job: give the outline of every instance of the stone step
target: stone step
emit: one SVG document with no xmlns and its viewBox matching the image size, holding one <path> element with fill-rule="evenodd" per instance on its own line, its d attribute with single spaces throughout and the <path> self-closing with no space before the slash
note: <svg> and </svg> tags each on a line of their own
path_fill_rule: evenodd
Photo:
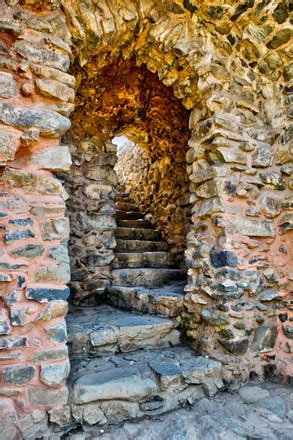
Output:
<svg viewBox="0 0 293 440">
<path fill-rule="evenodd" d="M 130 197 L 129 193 L 124 190 L 123 188 L 117 187 L 116 186 L 117 197 L 121 197 L 122 198 L 127 197 L 131 198 Z"/>
<path fill-rule="evenodd" d="M 131 220 L 136 220 L 140 219 L 144 220 L 144 218 L 145 216 L 139 212 L 133 211 L 128 211 L 130 212 L 120 210 L 116 210 L 116 219 Z"/>
<path fill-rule="evenodd" d="M 154 241 L 158 241 L 162 240 L 162 237 L 160 232 L 156 230 L 152 229 L 142 228 L 136 228 L 118 227 L 116 230 L 115 234 L 117 238 L 121 239 L 142 240 Z"/>
<path fill-rule="evenodd" d="M 117 239 L 116 242 L 116 247 L 115 251 L 116 253 L 123 252 L 129 252 L 142 251 L 140 252 L 166 251 L 168 250 L 168 246 L 167 242 L 163 241 L 158 241 L 136 240 L 129 240 Z"/>
<path fill-rule="evenodd" d="M 124 269 L 114 269 L 112 272 L 113 281 L 112 283 L 113 285 L 129 287 L 140 286 L 151 288 L 160 287 L 173 281 L 183 281 L 186 276 L 186 272 L 184 270 L 176 269 L 154 268 L 126 268 Z"/>
<path fill-rule="evenodd" d="M 135 220 L 128 220 L 118 219 L 117 222 L 117 226 L 120 227 L 139 228 L 153 229 L 153 227 L 149 221 L 141 219 Z"/>
<path fill-rule="evenodd" d="M 221 377 L 221 363 L 215 360 L 198 355 L 194 350 L 185 346 L 175 346 L 177 347 L 143 350 L 127 354 L 123 353 L 94 359 L 83 358 L 71 361 L 71 370 L 69 380 L 69 388 L 71 397 L 72 413 L 76 414 L 75 420 L 80 423 L 88 422 L 89 417 L 92 425 L 96 414 L 98 424 L 103 419 L 103 424 L 114 424 L 125 419 L 132 419 L 162 414 L 186 404 L 192 404 L 205 396 L 211 397 L 224 386 Z"/>
<path fill-rule="evenodd" d="M 74 307 L 67 316 L 67 326 L 69 337 L 69 344 L 71 355 L 81 354 L 89 356 L 97 356 L 111 353 L 126 352 L 142 349 L 158 347 L 164 347 L 178 344 L 180 333 L 176 328 L 178 324 L 174 321 L 168 318 L 146 315 L 136 314 L 120 310 L 107 305 L 102 306 L 83 308 Z"/>
<path fill-rule="evenodd" d="M 130 252 L 122 253 L 116 253 L 116 255 L 112 265 L 113 268 L 125 268 L 127 267 L 132 268 L 149 267 L 156 268 L 163 267 L 167 268 L 174 267 L 174 260 L 169 252 Z"/>
<path fill-rule="evenodd" d="M 132 202 L 128 202 L 124 201 L 123 202 L 119 201 L 116 201 L 116 209 L 119 210 L 129 212 L 129 211 L 133 211 L 138 212 L 139 210 L 137 206 L 137 205 Z"/>
<path fill-rule="evenodd" d="M 132 199 L 131 198 L 131 197 L 124 195 L 126 196 L 121 196 L 119 193 L 115 198 L 115 202 L 121 202 L 134 203 Z"/>
<path fill-rule="evenodd" d="M 185 283 L 180 282 L 164 286 L 165 287 L 154 289 L 149 289 L 142 287 L 134 287 L 112 286 L 107 289 L 107 301 L 114 306 L 124 309 L 138 311 L 143 313 L 156 314 L 171 317 L 175 317 L 179 315 L 183 309 L 184 291 Z"/>
</svg>

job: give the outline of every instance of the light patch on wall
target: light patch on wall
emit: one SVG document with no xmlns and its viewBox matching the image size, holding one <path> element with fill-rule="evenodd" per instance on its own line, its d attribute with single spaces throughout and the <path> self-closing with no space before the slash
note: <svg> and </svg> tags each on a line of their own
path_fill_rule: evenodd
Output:
<svg viewBox="0 0 293 440">
<path fill-rule="evenodd" d="M 135 145 L 134 143 L 127 138 L 127 136 L 123 135 L 117 135 L 119 136 L 115 136 L 112 140 L 112 143 L 117 146 L 117 153 L 118 155 L 127 149 Z"/>
</svg>

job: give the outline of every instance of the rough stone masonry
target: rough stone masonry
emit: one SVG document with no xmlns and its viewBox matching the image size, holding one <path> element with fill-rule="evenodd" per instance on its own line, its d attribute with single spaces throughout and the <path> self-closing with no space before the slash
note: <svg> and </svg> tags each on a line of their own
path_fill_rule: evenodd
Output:
<svg viewBox="0 0 293 440">
<path fill-rule="evenodd" d="M 292 79 L 293 73 L 289 0 L 196 1 L 114 0 L 0 0 L 0 219 L 1 223 L 0 272 L 0 415 L 33 413 L 36 421 L 42 411 L 66 405 L 68 398 L 66 381 L 69 371 L 65 317 L 68 307 L 70 272 L 67 244 L 70 236 L 69 218 L 65 213 L 67 205 L 71 215 L 80 215 L 79 240 L 86 246 L 97 245 L 86 240 L 89 229 L 96 229 L 95 239 L 102 244 L 103 252 L 95 261 L 91 276 L 101 293 L 111 281 L 114 240 L 115 151 L 109 139 L 121 128 L 138 143 L 146 139 L 147 127 L 136 120 L 136 105 L 123 91 L 110 94 L 111 102 L 104 101 L 104 108 L 99 105 L 99 96 L 104 95 L 102 74 L 107 74 L 107 67 L 130 62 L 155 74 L 163 85 L 168 86 L 184 108 L 168 130 L 174 133 L 171 144 L 163 129 L 162 140 L 152 135 L 147 152 L 153 160 L 158 151 L 162 169 L 182 167 L 183 144 L 187 145 L 183 172 L 177 175 L 188 190 L 188 231 L 184 248 L 188 277 L 181 323 L 192 345 L 200 351 L 221 361 L 223 365 L 223 379 L 228 383 L 251 376 L 272 373 L 283 378 L 292 376 L 292 271 L 292 177 Z M 117 104 L 133 110 L 132 119 L 123 119 L 123 127 L 107 126 L 104 115 Z M 174 155 L 174 142 L 180 138 L 184 122 L 175 125 L 189 111 L 189 140 L 182 135 L 183 143 Z M 170 236 L 163 214 L 156 208 L 156 219 L 166 237 Z M 86 213 L 79 210 L 84 197 L 100 208 Z M 154 118 L 164 128 L 162 99 Z M 176 226 L 181 203 L 169 210 Z M 86 161 L 89 172 L 85 179 L 79 170 Z M 81 201 L 72 214 L 76 193 Z M 80 279 L 72 279 L 78 292 Z M 169 112 L 178 104 L 171 100 Z M 154 200 L 154 207 L 158 206 L 160 194 Z"/>
</svg>

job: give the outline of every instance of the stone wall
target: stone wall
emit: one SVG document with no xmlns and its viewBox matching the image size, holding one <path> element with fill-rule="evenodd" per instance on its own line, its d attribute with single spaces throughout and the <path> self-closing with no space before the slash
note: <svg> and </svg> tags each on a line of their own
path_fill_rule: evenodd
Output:
<svg viewBox="0 0 293 440">
<path fill-rule="evenodd" d="M 109 142 L 103 142 L 93 138 L 83 141 L 76 139 L 71 146 L 73 165 L 69 174 L 65 176 L 65 187 L 70 195 L 67 205 L 68 214 L 71 227 L 69 245 L 69 253 L 71 261 L 71 280 L 70 285 L 71 299 L 74 303 L 84 306 L 96 304 L 102 301 L 106 289 L 111 283 L 111 263 L 114 258 L 114 249 L 116 245 L 115 234 L 116 225 L 115 218 L 115 206 L 114 201 L 115 193 L 116 177 L 113 167 L 116 161 L 116 147 Z"/>
<path fill-rule="evenodd" d="M 67 242 L 69 235 L 69 221 L 64 215 L 67 195 L 59 180 L 54 177 L 53 172 L 70 169 L 71 161 L 68 146 L 60 144 L 60 137 L 70 126 L 69 114 L 73 107 L 75 78 L 66 73 L 70 64 L 71 50 L 69 44 L 54 33 L 54 25 L 66 29 L 64 17 L 58 12 L 45 20 L 18 7 L 9 9 L 5 3 L 1 1 L 0 10 L 1 19 L 0 26 L 0 155 L 1 159 L 0 204 L 1 237 L 0 254 L 0 408 L 1 430 L 7 433 L 7 438 L 15 438 L 11 430 L 17 414 L 66 404 L 68 393 L 65 383 L 70 369 L 66 343 L 67 337 L 65 319 L 69 290 L 66 284 L 70 279 L 70 274 Z M 34 423 L 31 418 L 28 424 Z"/>
<path fill-rule="evenodd" d="M 291 276 L 289 270 L 292 229 L 292 179 L 289 119 L 292 115 L 290 95 L 292 71 L 288 1 L 226 1 L 224 5 L 198 1 L 134 2 L 102 2 L 71 0 L 53 1 L 7 0 L 0 5 L 1 52 L 0 61 L 1 76 L 0 103 L 1 198 L 0 202 L 2 243 L 0 252 L 1 286 L 0 386 L 2 413 L 28 412 L 36 408 L 49 408 L 65 402 L 68 394 L 63 384 L 68 372 L 64 318 L 67 305 L 68 258 L 64 247 L 68 236 L 68 221 L 64 216 L 66 193 L 52 173 L 69 169 L 68 149 L 59 140 L 70 126 L 69 115 L 73 108 L 75 78 L 67 73 L 71 60 L 76 59 L 74 74 L 79 86 L 85 71 L 95 73 L 119 60 L 134 57 L 137 65 L 145 64 L 150 72 L 156 72 L 163 84 L 172 87 L 174 95 L 191 111 L 189 125 L 191 135 L 186 158 L 192 205 L 192 223 L 187 242 L 186 259 L 189 266 L 185 312 L 182 319 L 192 343 L 206 353 L 223 360 L 226 379 L 231 380 L 238 376 L 244 379 L 252 372 L 275 371 L 282 375 L 292 375 L 289 359 L 292 354 Z M 99 146 L 112 135 L 102 120 L 99 124 L 85 126 L 89 132 L 85 141 L 92 141 L 96 135 Z M 97 92 L 95 83 L 93 93 L 88 89 L 85 104 Z M 84 113 L 85 122 L 91 115 Z"/>
</svg>

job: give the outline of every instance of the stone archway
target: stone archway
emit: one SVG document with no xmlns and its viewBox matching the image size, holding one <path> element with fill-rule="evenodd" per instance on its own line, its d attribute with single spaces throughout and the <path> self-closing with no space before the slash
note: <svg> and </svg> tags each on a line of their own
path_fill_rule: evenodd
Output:
<svg viewBox="0 0 293 440">
<path fill-rule="evenodd" d="M 68 221 L 64 216 L 66 194 L 60 183 L 51 173 L 69 169 L 70 161 L 67 147 L 59 145 L 59 138 L 71 126 L 68 118 L 73 108 L 75 78 L 67 74 L 71 58 L 75 58 L 84 66 L 95 54 L 97 70 L 121 57 L 128 59 L 135 52 L 137 65 L 145 63 L 150 71 L 157 72 L 162 83 L 173 87 L 174 93 L 191 112 L 189 127 L 192 132 L 187 154 L 188 172 L 191 182 L 193 225 L 188 236 L 189 279 L 183 319 L 189 336 L 200 349 L 225 361 L 224 375 L 229 381 L 236 377 L 246 378 L 251 370 L 260 375 L 264 369 L 288 373 L 291 335 L 289 303 L 288 244 L 292 226 L 289 195 L 290 159 L 288 120 L 288 82 L 291 78 L 288 47 L 290 36 L 287 9 L 261 2 L 255 6 L 235 3 L 216 9 L 188 2 L 145 2 L 118 4 L 68 0 L 56 1 L 7 1 L 10 7 L 1 5 L 4 20 L 0 27 L 5 55 L 1 62 L 1 131 L 3 163 L 1 178 L 1 210 L 4 221 L 1 261 L 2 347 L 4 353 L 1 368 L 5 406 L 11 411 L 15 404 L 24 412 L 65 403 L 68 395 L 63 380 L 53 387 L 50 378 L 53 371 L 59 371 L 59 378 L 64 379 L 68 372 L 64 322 L 67 306 L 68 259 L 62 243 L 68 239 Z"/>
<path fill-rule="evenodd" d="M 70 173 L 65 178 L 65 188 L 70 196 L 67 205 L 72 233 L 70 248 L 73 262 L 72 267 L 72 291 L 76 302 L 85 305 L 88 300 L 93 303 L 99 298 L 98 292 L 104 293 L 106 287 L 111 281 L 111 265 L 113 261 L 115 248 L 115 208 L 113 202 L 117 180 L 114 168 L 117 159 L 115 148 L 110 139 L 117 130 L 128 134 L 133 140 L 137 140 L 150 158 L 151 166 L 133 196 L 144 212 L 153 215 L 155 223 L 162 235 L 168 242 L 173 255 L 178 262 L 184 258 L 185 240 L 190 221 L 189 202 L 189 182 L 186 170 L 186 161 L 187 143 L 190 135 L 188 128 L 188 113 L 177 99 L 173 97 L 171 90 L 161 84 L 156 76 L 144 67 L 136 67 L 135 62 L 119 60 L 93 75 L 90 68 L 97 64 L 94 59 L 83 70 L 77 65 L 74 69 L 76 76 L 82 78 L 77 94 L 75 111 L 72 116 L 72 127 L 66 136 L 66 143 L 71 144 L 73 163 Z"/>
</svg>

